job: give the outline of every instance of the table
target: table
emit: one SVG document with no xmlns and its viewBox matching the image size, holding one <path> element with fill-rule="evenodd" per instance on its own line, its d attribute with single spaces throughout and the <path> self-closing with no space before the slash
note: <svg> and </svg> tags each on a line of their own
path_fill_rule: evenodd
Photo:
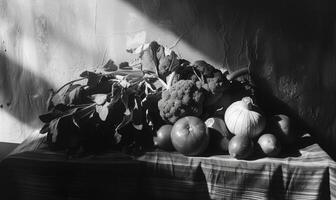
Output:
<svg viewBox="0 0 336 200">
<path fill-rule="evenodd" d="M 132 199 L 136 198 L 147 199 L 290 199 L 336 199 L 336 164 L 319 146 L 308 138 L 306 143 L 301 145 L 297 151 L 291 151 L 279 158 L 273 158 L 261 157 L 248 160 L 238 160 L 227 155 L 206 155 L 199 157 L 188 157 L 176 152 L 167 152 L 158 150 L 147 152 L 140 156 L 125 155 L 119 152 L 107 152 L 103 154 L 69 159 L 63 153 L 50 151 L 40 142 L 34 141 L 24 143 L 11 155 L 0 162 L 0 188 L 7 188 L 7 196 L 13 199 L 88 199 L 100 197 L 99 199 Z"/>
</svg>

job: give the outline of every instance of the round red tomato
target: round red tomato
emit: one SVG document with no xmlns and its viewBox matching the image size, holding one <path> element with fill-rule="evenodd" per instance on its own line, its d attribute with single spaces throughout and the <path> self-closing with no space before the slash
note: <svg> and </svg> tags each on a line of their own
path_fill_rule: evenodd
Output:
<svg viewBox="0 0 336 200">
<path fill-rule="evenodd" d="M 202 120 L 197 117 L 191 116 L 187 116 L 182 118 L 175 122 L 172 129 L 171 133 L 171 137 L 172 143 L 175 149 L 181 153 L 188 156 L 194 156 L 199 155 L 204 152 L 207 147 L 209 143 L 209 135 L 208 130 L 205 124 Z"/>
<path fill-rule="evenodd" d="M 273 157 L 277 156 L 280 152 L 281 150 L 281 146 L 278 140 L 275 136 L 276 135 L 270 134 L 263 134 L 258 140 L 258 144 L 259 144 L 262 151 L 268 156 Z"/>
<path fill-rule="evenodd" d="M 230 155 L 235 158 L 240 159 L 245 159 L 252 155 L 252 154 L 254 150 L 254 144 L 252 140 L 246 135 L 234 135 L 236 136 L 232 137 L 229 143 L 228 150 Z"/>
<path fill-rule="evenodd" d="M 174 148 L 171 141 L 171 135 L 172 125 L 168 124 L 162 126 L 158 129 L 157 134 L 153 139 L 154 143 L 154 145 L 159 147 L 160 148 L 167 151 L 171 151 L 175 149 Z"/>
</svg>

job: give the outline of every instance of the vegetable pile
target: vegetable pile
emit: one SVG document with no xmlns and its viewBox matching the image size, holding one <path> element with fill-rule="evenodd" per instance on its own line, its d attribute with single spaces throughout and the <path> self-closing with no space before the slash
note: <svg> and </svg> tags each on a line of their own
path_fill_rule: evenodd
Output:
<svg viewBox="0 0 336 200">
<path fill-rule="evenodd" d="M 244 124 L 243 120 L 247 119 L 252 114 L 247 110 L 239 111 L 240 107 L 232 108 L 230 113 L 224 113 L 230 105 L 246 96 L 253 97 L 254 88 L 250 81 L 247 68 L 231 74 L 222 71 L 202 60 L 192 63 L 179 57 L 172 51 L 154 41 L 138 48 L 126 50 L 130 53 L 137 54 L 138 58 L 131 62 L 124 62 L 117 65 L 111 60 L 95 71 L 85 71 L 80 74 L 80 78 L 67 83 L 56 91 L 52 91 L 48 103 L 48 112 L 40 116 L 40 120 L 45 123 L 39 133 L 47 135 L 47 141 L 50 147 L 55 150 L 65 150 L 72 155 L 78 153 L 96 153 L 110 149 L 138 153 L 158 147 L 167 150 L 174 150 L 173 146 L 179 145 L 180 149 L 186 149 L 185 145 L 177 138 L 181 138 L 177 133 L 186 133 L 180 128 L 173 128 L 177 121 L 186 117 L 192 119 L 193 127 L 205 127 L 206 124 L 199 124 L 199 120 L 203 123 L 209 118 L 222 119 L 220 126 L 213 124 L 219 120 L 208 121 L 209 129 L 213 127 L 220 127 L 222 131 L 228 127 L 230 131 L 241 130 L 236 134 L 245 135 L 252 131 L 259 136 L 265 124 L 258 126 L 254 120 L 261 118 L 256 112 L 248 124 Z M 227 150 L 229 139 L 224 140 L 220 138 L 216 144 L 223 146 L 218 149 Z M 187 155 L 195 155 L 204 152 L 206 146 L 194 153 L 192 148 Z M 169 141 L 172 128 L 175 135 L 173 143 Z M 202 132 L 194 134 L 201 138 L 205 137 Z M 238 119 L 241 114 L 237 112 L 244 112 L 244 119 Z M 197 144 L 196 138 L 190 138 L 185 141 L 193 141 Z M 224 120 L 224 119 L 235 126 L 225 125 Z M 210 135 L 210 141 L 205 144 L 211 144 L 214 137 Z M 235 121 L 240 123 L 240 127 L 236 127 Z M 184 123 L 178 127 L 186 127 Z M 208 130 L 204 131 L 208 136 Z M 229 133 L 228 129 L 223 133 Z"/>
</svg>

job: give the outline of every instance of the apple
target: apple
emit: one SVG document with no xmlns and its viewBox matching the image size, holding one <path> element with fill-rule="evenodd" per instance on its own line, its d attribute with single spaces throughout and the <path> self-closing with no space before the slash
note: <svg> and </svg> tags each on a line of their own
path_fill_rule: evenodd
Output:
<svg viewBox="0 0 336 200">
<path fill-rule="evenodd" d="M 179 152 L 187 156 L 196 156 L 202 154 L 206 149 L 209 143 L 209 134 L 208 129 L 205 124 L 200 118 L 192 116 L 188 116 L 181 118 L 174 123 L 171 133 L 171 137 L 172 143 L 175 149 Z"/>
</svg>

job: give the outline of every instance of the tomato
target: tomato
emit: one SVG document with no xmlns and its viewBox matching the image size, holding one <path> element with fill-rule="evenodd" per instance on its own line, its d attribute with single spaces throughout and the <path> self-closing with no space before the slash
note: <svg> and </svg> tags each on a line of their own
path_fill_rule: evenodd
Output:
<svg viewBox="0 0 336 200">
<path fill-rule="evenodd" d="M 254 144 L 252 140 L 246 135 L 235 135 L 234 138 L 233 136 L 229 142 L 228 151 L 229 149 L 229 154 L 233 157 L 239 159 L 245 159 L 249 157 L 254 151 Z"/>
<path fill-rule="evenodd" d="M 174 148 L 171 141 L 171 131 L 173 126 L 169 124 L 167 124 L 160 127 L 157 132 L 157 136 L 153 138 L 154 142 L 154 145 L 159 147 L 159 148 L 167 151 L 171 151 L 175 149 Z"/>
<path fill-rule="evenodd" d="M 172 144 L 177 151 L 185 155 L 190 156 L 194 156 L 199 155 L 204 152 L 207 147 L 209 143 L 209 133 L 207 128 L 204 122 L 200 118 L 192 116 L 186 116 L 176 121 L 172 128 L 171 135 Z"/>
</svg>

